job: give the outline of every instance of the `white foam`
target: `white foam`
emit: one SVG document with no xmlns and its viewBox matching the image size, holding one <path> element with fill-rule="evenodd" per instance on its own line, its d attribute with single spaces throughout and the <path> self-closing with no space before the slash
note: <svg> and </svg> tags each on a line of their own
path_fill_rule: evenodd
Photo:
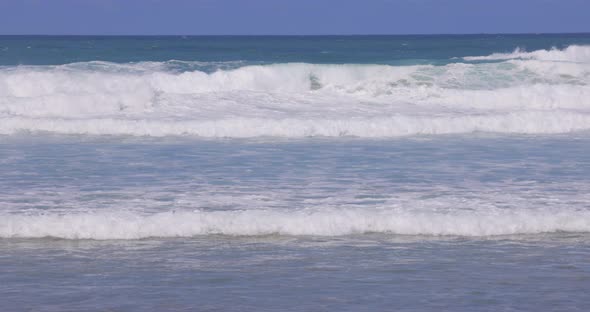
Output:
<svg viewBox="0 0 590 312">
<path fill-rule="evenodd" d="M 246 236 L 269 235 L 304 235 L 333 236 L 370 233 L 384 233 L 406 235 L 441 235 L 480 236 L 542 233 L 547 232 L 590 232 L 590 211 L 548 211 L 504 210 L 500 209 L 484 212 L 456 212 L 452 213 L 424 212 L 412 213 L 405 211 L 383 209 L 379 210 L 330 209 L 326 210 L 273 211 L 268 210 L 169 212 L 147 215 L 124 213 L 94 213 L 61 215 L 53 214 L 27 216 L 21 215 L 3 215 L 0 219 L 0 238 L 33 238 L 52 237 L 68 239 L 137 239 L 153 237 L 190 237 L 204 235 L 242 235 Z"/>
<path fill-rule="evenodd" d="M 347 136 L 380 138 L 418 135 L 458 134 L 480 132 L 529 134 L 551 134 L 568 133 L 590 129 L 590 115 L 564 111 L 554 111 L 552 112 L 524 112 L 501 114 L 441 117 L 407 116 L 401 115 L 392 117 L 361 119 L 357 118 L 339 119 L 294 119 L 236 118 L 216 120 L 176 121 L 104 119 L 47 119 L 14 117 L 0 118 L 0 134 L 15 134 L 23 131 L 46 132 L 65 134 L 111 135 L 153 136 L 157 137 L 187 135 L 211 138 L 249 138 L 266 136 L 292 138 L 321 136 L 326 137 L 338 137 Z"/>
<path fill-rule="evenodd" d="M 575 62 L 586 63 L 590 62 L 590 46 L 571 45 L 562 50 L 555 48 L 548 50 L 538 50 L 530 52 L 527 52 L 519 48 L 515 49 L 512 53 L 496 53 L 486 56 L 474 56 L 464 57 L 463 59 L 470 61 L 487 60 L 498 60 L 521 59 L 530 59 L 548 61 L 554 61 Z"/>
<path fill-rule="evenodd" d="M 218 70 L 212 73 L 197 71 L 180 72 L 167 70 L 168 63 L 115 64 L 100 62 L 81 63 L 59 66 L 37 66 L 5 67 L 0 69 L 0 134 L 37 131 L 70 134 L 159 136 L 174 135 L 194 135 L 206 137 L 245 137 L 268 136 L 292 137 L 313 136 L 334 136 L 385 137 L 419 134 L 469 133 L 478 131 L 508 133 L 563 133 L 589 129 L 588 116 L 590 112 L 590 64 L 549 62 L 534 60 L 510 60 L 502 63 L 484 64 L 452 64 L 440 66 L 330 65 L 298 64 L 281 64 L 262 66 L 247 66 L 230 70 Z M 583 47 L 571 46 L 572 52 Z"/>
</svg>

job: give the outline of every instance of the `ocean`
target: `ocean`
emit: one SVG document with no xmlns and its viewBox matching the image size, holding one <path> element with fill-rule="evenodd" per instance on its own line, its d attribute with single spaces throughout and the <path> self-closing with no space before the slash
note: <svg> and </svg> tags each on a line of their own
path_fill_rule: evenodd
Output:
<svg viewBox="0 0 590 312">
<path fill-rule="evenodd" d="M 532 34 L 528 35 L 321 36 L 216 36 L 120 37 L 0 36 L 0 311 L 589 311 L 590 303 L 590 34 Z"/>
</svg>

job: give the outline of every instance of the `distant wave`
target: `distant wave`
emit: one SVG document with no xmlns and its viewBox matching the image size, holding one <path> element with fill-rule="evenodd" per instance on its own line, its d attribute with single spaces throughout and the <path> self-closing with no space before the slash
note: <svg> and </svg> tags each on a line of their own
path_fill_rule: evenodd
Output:
<svg viewBox="0 0 590 312">
<path fill-rule="evenodd" d="M 137 239 L 155 237 L 188 237 L 206 235 L 228 235 L 247 236 L 270 235 L 306 235 L 333 236 L 372 233 L 384 233 L 406 235 L 437 235 L 479 236 L 544 233 L 549 232 L 590 232 L 590 213 L 586 211 L 506 211 L 438 213 L 434 212 L 411 213 L 393 210 L 365 210 L 344 209 L 338 210 L 295 211 L 291 212 L 266 210 L 170 212 L 147 215 L 128 213 L 88 213 L 63 215 L 55 214 L 33 215 L 2 215 L 0 219 L 0 238 L 36 238 L 51 237 L 69 239 Z"/>
<path fill-rule="evenodd" d="M 590 62 L 590 46 L 585 46 L 573 45 L 561 50 L 555 48 L 548 50 L 539 50 L 528 52 L 520 48 L 515 49 L 512 53 L 496 53 L 486 56 L 474 56 L 464 57 L 463 59 L 470 61 L 487 60 L 498 60 L 521 59 L 530 59 L 548 61 L 555 61 L 578 62 L 585 63 Z"/>
<path fill-rule="evenodd" d="M 253 65 L 224 68 L 218 67 L 210 73 L 204 70 L 176 70 L 177 61 L 122 64 L 99 62 L 78 63 L 58 66 L 16 66 L 0 68 L 0 134 L 31 132 L 46 132 L 71 134 L 161 136 L 172 135 L 194 135 L 208 137 L 239 137 L 278 136 L 282 137 L 329 136 L 387 137 L 404 135 L 485 132 L 514 133 L 563 133 L 590 129 L 590 48 L 585 46 L 571 46 L 563 50 L 517 51 L 511 54 L 496 54 L 480 58 L 505 60 L 498 63 L 398 66 L 345 64 L 341 65 L 293 64 Z M 204 63 L 195 62 L 189 66 L 209 66 Z"/>
</svg>

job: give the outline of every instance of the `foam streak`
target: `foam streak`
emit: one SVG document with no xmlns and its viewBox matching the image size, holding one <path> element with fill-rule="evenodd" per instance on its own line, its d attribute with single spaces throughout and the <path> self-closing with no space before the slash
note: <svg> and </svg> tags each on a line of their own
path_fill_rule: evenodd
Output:
<svg viewBox="0 0 590 312">
<path fill-rule="evenodd" d="M 520 234 L 533 234 L 547 232 L 590 232 L 590 212 L 557 212 L 493 211 L 485 213 L 413 213 L 391 210 L 334 210 L 285 212 L 258 210 L 237 211 L 161 213 L 147 216 L 133 214 L 113 213 L 58 215 L 49 214 L 32 216 L 16 215 L 5 215 L 0 218 L 0 238 L 33 238 L 52 237 L 68 239 L 137 239 L 153 237 L 187 237 L 218 234 L 246 236 L 269 235 L 303 235 L 334 236 L 369 233 L 385 233 L 405 235 L 435 235 L 482 236 Z"/>
</svg>

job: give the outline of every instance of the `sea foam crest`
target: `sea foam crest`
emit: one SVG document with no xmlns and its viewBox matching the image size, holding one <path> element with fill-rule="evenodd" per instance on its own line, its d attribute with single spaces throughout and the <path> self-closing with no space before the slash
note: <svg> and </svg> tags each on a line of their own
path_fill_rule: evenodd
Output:
<svg viewBox="0 0 590 312">
<path fill-rule="evenodd" d="M 160 120 L 133 120 L 102 118 L 98 119 L 46 119 L 13 117 L 0 119 L 0 134 L 13 134 L 25 131 L 67 134 L 152 136 L 156 137 L 189 135 L 210 138 L 239 138 L 272 137 L 297 138 L 306 137 L 341 137 L 346 136 L 376 138 L 398 137 L 412 135 L 425 135 L 458 134 L 479 132 L 531 134 L 556 134 L 590 130 L 590 115 L 564 111 L 555 111 L 551 112 L 519 112 L 504 114 L 498 114 L 455 116 L 420 116 L 402 115 L 378 118 L 315 119 L 293 118 L 278 119 L 266 118 L 231 118 L 215 120 L 172 121 Z"/>
<path fill-rule="evenodd" d="M 48 132 L 70 134 L 160 136 L 173 135 L 191 135 L 207 137 L 243 137 L 276 136 L 284 137 L 331 136 L 386 137 L 405 135 L 483 132 L 517 133 L 563 133 L 590 129 L 590 63 L 542 61 L 531 56 L 524 60 L 509 60 L 504 62 L 475 64 L 457 63 L 440 66 L 423 65 L 417 66 L 289 64 L 253 65 L 211 72 L 195 70 L 179 71 L 170 68 L 168 63 L 117 64 L 101 62 L 80 63 L 57 66 L 21 66 L 0 68 L 0 134 L 12 134 L 22 132 Z M 562 51 L 537 51 L 530 55 L 576 55 L 580 58 L 590 50 L 583 46 L 572 46 Z"/>
<path fill-rule="evenodd" d="M 584 45 L 572 45 L 562 49 L 553 48 L 548 50 L 539 50 L 528 52 L 520 48 L 515 49 L 512 53 L 496 53 L 486 56 L 471 56 L 462 58 L 469 61 L 488 60 L 498 60 L 521 59 L 530 59 L 548 61 L 556 61 L 573 62 L 586 63 L 590 62 L 590 46 Z"/>
<path fill-rule="evenodd" d="M 382 233 L 406 235 L 438 235 L 479 236 L 522 234 L 534 234 L 548 232 L 590 232 L 590 213 L 586 211 L 505 211 L 440 213 L 434 212 L 411 213 L 406 211 L 338 209 L 332 210 L 271 211 L 267 210 L 167 212 L 150 215 L 143 215 L 128 213 L 93 213 L 60 215 L 56 214 L 34 215 L 3 215 L 0 219 L 0 238 L 36 238 L 51 237 L 69 239 L 137 239 L 155 237 L 189 237 L 207 235 L 232 235 L 247 236 L 270 235 L 303 235 L 334 236 L 370 233 Z"/>
</svg>

